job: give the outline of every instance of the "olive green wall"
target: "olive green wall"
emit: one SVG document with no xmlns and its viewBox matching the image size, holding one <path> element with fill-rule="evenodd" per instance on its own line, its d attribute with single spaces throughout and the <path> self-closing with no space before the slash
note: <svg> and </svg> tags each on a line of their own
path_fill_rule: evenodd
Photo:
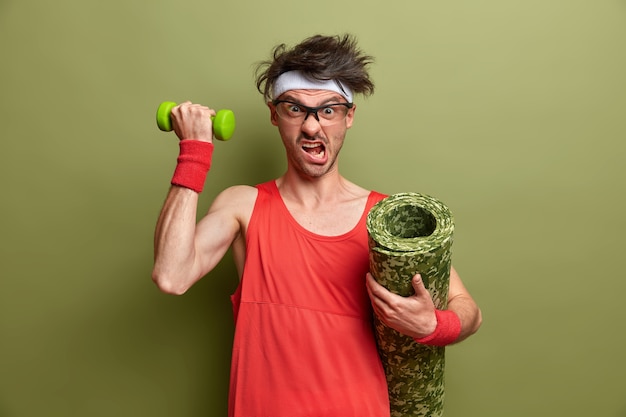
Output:
<svg viewBox="0 0 626 417">
<path fill-rule="evenodd" d="M 253 81 L 253 63 L 266 58 L 276 42 L 291 44 L 315 33 L 354 33 L 363 49 L 378 59 L 372 71 L 378 90 L 369 100 L 358 99 L 357 123 L 349 133 L 341 163 L 344 174 L 359 184 L 385 192 L 419 191 L 443 199 L 455 214 L 457 229 L 453 261 L 485 313 L 481 333 L 448 351 L 446 416 L 626 416 L 623 378 L 626 374 L 623 255 L 626 106 L 626 3 L 622 0 L 543 0 L 299 2 L 116 0 L 79 0 L 0 1 L 0 189 L 0 417 L 225 416 L 232 325 L 229 298 L 237 283 L 230 258 L 181 298 L 161 294 L 150 281 L 153 229 L 178 154 L 175 136 L 157 131 L 153 115 L 160 100 L 190 100 L 235 110 L 239 123 L 233 140 L 217 144 L 214 163 L 201 204 L 203 212 L 218 191 L 232 184 L 261 182 L 281 174 L 284 168 L 282 147 Z"/>
</svg>

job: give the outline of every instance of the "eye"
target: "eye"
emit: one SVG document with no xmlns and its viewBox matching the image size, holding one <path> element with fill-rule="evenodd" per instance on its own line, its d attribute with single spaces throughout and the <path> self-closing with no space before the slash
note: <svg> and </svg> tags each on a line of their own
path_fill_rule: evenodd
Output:
<svg viewBox="0 0 626 417">
<path fill-rule="evenodd" d="M 322 112 L 323 116 L 328 117 L 332 116 L 335 114 L 335 110 L 333 107 L 329 106 L 322 109 Z"/>
<path fill-rule="evenodd" d="M 286 110 L 290 113 L 300 113 L 301 111 L 300 106 L 294 104 L 286 103 Z"/>
</svg>

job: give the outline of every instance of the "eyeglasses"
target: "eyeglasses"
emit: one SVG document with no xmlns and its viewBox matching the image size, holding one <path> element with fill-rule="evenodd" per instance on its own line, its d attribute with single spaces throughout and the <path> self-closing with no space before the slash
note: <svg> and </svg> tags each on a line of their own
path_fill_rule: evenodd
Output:
<svg viewBox="0 0 626 417">
<path fill-rule="evenodd" d="M 314 115 L 315 119 L 323 126 L 328 126 L 336 123 L 344 119 L 347 115 L 349 111 L 354 105 L 353 103 L 333 103 L 315 107 L 310 107 L 294 102 L 286 100 L 276 100 L 272 102 L 276 107 L 276 111 L 280 117 L 289 123 L 294 124 L 301 124 L 307 119 L 310 114 Z"/>
</svg>

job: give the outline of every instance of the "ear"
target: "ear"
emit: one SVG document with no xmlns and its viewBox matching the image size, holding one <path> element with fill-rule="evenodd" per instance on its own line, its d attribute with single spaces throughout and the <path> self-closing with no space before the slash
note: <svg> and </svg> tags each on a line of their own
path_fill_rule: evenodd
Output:
<svg viewBox="0 0 626 417">
<path fill-rule="evenodd" d="M 345 118 L 346 124 L 346 128 L 348 129 L 352 126 L 354 118 L 354 114 L 356 110 L 356 104 L 354 104 L 352 108 L 351 108 L 346 116 L 346 120 Z"/>
<path fill-rule="evenodd" d="M 272 125 L 277 126 L 278 126 L 278 116 L 276 110 L 276 106 L 270 101 L 267 102 L 268 107 L 270 110 L 270 118 Z"/>
</svg>

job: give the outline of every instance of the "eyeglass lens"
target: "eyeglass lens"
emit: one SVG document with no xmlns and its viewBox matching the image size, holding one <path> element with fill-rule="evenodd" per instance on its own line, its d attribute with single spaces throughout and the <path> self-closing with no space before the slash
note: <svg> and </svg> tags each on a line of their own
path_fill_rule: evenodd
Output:
<svg viewBox="0 0 626 417">
<path fill-rule="evenodd" d="M 278 114 L 283 118 L 294 123 L 300 123 L 307 119 L 309 115 L 313 115 L 320 124 L 329 124 L 337 122 L 345 118 L 351 106 L 350 103 L 334 103 L 316 107 L 310 107 L 302 105 L 298 103 L 286 101 L 275 102 Z"/>
</svg>

